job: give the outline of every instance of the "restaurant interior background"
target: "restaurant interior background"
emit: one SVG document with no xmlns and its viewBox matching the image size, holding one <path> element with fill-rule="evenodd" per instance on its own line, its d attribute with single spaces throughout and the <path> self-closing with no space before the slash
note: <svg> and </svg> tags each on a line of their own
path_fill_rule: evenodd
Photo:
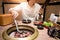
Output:
<svg viewBox="0 0 60 40">
<path fill-rule="evenodd" d="M 37 3 L 39 3 L 40 5 L 43 5 L 43 9 L 45 9 L 43 10 L 43 19 L 42 19 L 43 21 L 47 21 L 50 18 L 51 14 L 55 14 L 56 17 L 59 17 L 59 19 L 56 21 L 60 23 L 60 17 L 59 16 L 60 16 L 60 0 L 50 0 L 50 1 L 49 0 L 37 0 Z M 16 5 L 19 5 L 21 2 L 24 2 L 28 0 L 0 0 L 0 14 L 9 14 L 9 9 L 16 6 Z M 51 39 L 51 40 L 54 40 L 50 37 L 47 35 L 47 29 L 44 29 L 44 30 L 38 30 L 40 34 L 38 35 L 37 40 L 43 39 L 46 40 L 47 39 L 47 40 L 50 40 Z M 11 25 L 3 26 L 3 27 L 0 25 L 0 39 L 2 39 L 2 32 L 3 32 L 3 30 L 7 29 L 7 28 L 9 28 L 9 26 L 11 26 Z M 7 22 L 9 24 L 11 20 L 10 20 L 10 18 L 8 19 L 8 17 L 5 18 L 5 16 L 2 21 L 4 21 L 4 23 L 1 23 L 1 21 L 0 22 L 2 25 L 6 25 Z M 20 13 L 20 15 L 17 17 L 17 20 L 21 20 L 22 19 L 22 16 L 21 16 L 22 14 Z M 60 24 L 59 25 L 58 27 L 60 31 Z M 8 20 L 9 20 L 9 22 L 5 20 L 7 18 Z M 35 25 L 33 26 L 34 27 Z M 2 16 L 0 15 L 0 16 Z M 49 1 L 49 2 L 48 1 Z M 7 16 L 7 15 L 6 15 Z M 8 15 L 9 16 L 9 15 Z M 2 18 L 2 17 L 1 17 Z M 52 17 L 53 18 L 53 17 Z M 1 19 L 0 19 L 1 20 Z M 14 25 L 14 24 L 13 24 Z M 29 24 L 28 24 L 29 25 Z M 57 24 L 56 24 L 57 25 Z M 31 25 L 32 26 L 32 25 Z M 55 25 L 54 25 L 55 26 Z M 45 39 L 44 38 L 45 38 Z"/>
<path fill-rule="evenodd" d="M 42 9 L 44 9 L 43 13 L 43 17 L 44 19 L 42 20 L 46 20 L 50 17 L 51 13 L 53 13 L 57 16 L 59 16 L 60 8 L 60 0 L 50 0 L 49 4 L 48 2 L 46 6 L 45 4 L 45 8 Z M 3 14 L 10 13 L 8 12 L 9 8 L 14 7 L 20 3 L 21 2 L 28 1 L 26 0 L 0 0 L 0 14 Z M 46 0 L 37 0 L 37 4 L 38 3 L 42 5 L 44 4 Z M 49 0 L 47 0 L 47 1 L 48 1 Z M 21 14 L 20 15 L 21 17 Z M 19 18 L 18 17 L 18 19 L 19 19 Z M 60 21 L 60 20 L 59 19 L 59 21 Z"/>
</svg>

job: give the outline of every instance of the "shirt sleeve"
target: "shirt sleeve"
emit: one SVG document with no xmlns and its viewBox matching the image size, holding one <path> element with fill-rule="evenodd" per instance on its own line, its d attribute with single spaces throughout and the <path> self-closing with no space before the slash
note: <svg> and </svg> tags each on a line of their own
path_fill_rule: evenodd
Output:
<svg viewBox="0 0 60 40">
<path fill-rule="evenodd" d="M 19 14 L 18 13 L 21 9 L 21 4 L 17 5 L 16 7 L 12 8 L 9 9 L 9 12 L 13 14 L 12 15 L 14 16 L 15 19 Z"/>
<path fill-rule="evenodd" d="M 35 18 L 37 18 L 38 19 L 41 7 L 41 4 L 40 6 L 37 2 L 35 5 L 35 9 L 36 13 L 35 14 Z"/>
<path fill-rule="evenodd" d="M 36 5 L 35 4 L 37 12 L 40 13 L 41 5 L 40 6 L 37 2 Z"/>
<path fill-rule="evenodd" d="M 22 7 L 22 4 L 18 4 L 20 5 L 15 6 L 17 7 L 11 8 L 16 11 L 20 11 L 22 9 L 21 5 Z"/>
<path fill-rule="evenodd" d="M 37 4 L 39 13 L 40 13 L 41 5 Z"/>
</svg>

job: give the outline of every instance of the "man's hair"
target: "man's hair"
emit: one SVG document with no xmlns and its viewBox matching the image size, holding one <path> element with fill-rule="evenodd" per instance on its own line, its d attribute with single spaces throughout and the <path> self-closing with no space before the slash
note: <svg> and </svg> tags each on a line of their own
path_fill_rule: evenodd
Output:
<svg viewBox="0 0 60 40">
<path fill-rule="evenodd" d="M 27 0 L 28 2 L 30 1 L 28 0 Z"/>
</svg>

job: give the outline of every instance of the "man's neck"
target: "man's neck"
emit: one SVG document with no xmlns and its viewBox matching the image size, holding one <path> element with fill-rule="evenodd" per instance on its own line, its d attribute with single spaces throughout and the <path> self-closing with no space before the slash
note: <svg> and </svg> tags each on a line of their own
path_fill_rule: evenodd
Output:
<svg viewBox="0 0 60 40">
<path fill-rule="evenodd" d="M 34 4 L 30 2 L 28 2 L 29 6 L 32 7 L 34 6 Z"/>
</svg>

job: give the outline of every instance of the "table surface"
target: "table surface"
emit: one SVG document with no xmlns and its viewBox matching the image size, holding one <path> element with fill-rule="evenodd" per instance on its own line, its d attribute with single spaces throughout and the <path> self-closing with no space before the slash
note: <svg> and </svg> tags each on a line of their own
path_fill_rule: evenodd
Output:
<svg viewBox="0 0 60 40">
<path fill-rule="evenodd" d="M 51 38 L 49 35 L 48 37 L 47 30 L 45 27 L 43 30 L 39 30 L 38 28 L 39 33 L 38 37 L 34 40 L 55 40 L 57 39 Z M 3 40 L 2 35 L 2 34 L 4 31 L 5 30 L 13 26 L 13 24 L 9 24 L 11 25 L 1 26 L 0 27 L 0 40 Z M 33 22 L 29 24 L 25 24 L 20 21 L 16 21 L 18 22 L 18 25 L 28 25 L 33 27 L 36 28 L 36 27 L 37 26 L 33 25 Z"/>
</svg>

